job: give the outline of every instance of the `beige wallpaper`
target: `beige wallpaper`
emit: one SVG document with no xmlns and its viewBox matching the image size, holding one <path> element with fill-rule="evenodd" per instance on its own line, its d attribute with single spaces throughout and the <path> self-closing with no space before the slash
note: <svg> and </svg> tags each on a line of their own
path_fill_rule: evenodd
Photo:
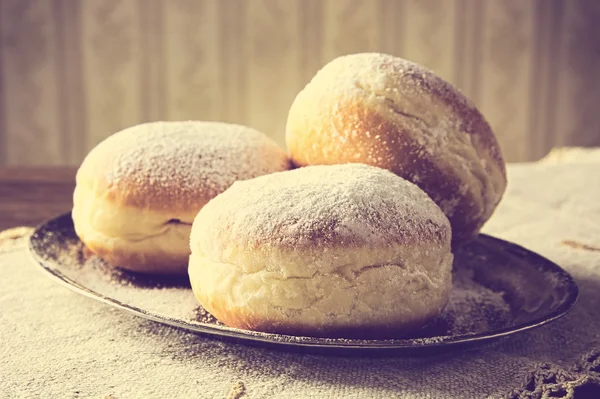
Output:
<svg viewBox="0 0 600 399">
<path fill-rule="evenodd" d="M 594 0 L 0 0 L 0 164 L 78 164 L 93 145 L 117 130 L 143 121 L 190 119 L 220 120 L 246 124 L 263 131 L 283 144 L 285 120 L 291 100 L 322 64 L 340 54 L 363 51 L 382 51 L 420 62 L 460 87 L 482 110 L 499 136 L 506 158 L 511 161 L 538 159 L 554 145 L 600 145 L 600 1 Z"/>
</svg>

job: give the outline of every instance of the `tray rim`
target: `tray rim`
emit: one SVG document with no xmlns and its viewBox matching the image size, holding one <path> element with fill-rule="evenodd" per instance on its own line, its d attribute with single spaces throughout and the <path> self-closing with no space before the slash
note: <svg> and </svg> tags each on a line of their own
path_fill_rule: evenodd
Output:
<svg viewBox="0 0 600 399">
<path fill-rule="evenodd" d="M 216 338 L 226 338 L 281 347 L 308 348 L 327 350 L 351 350 L 370 351 L 403 350 L 412 351 L 422 349 L 429 349 L 455 347 L 467 344 L 479 344 L 537 328 L 558 320 L 571 310 L 579 298 L 579 289 L 572 275 L 552 261 L 543 256 L 514 243 L 480 232 L 478 239 L 501 245 L 510 250 L 512 256 L 533 257 L 543 268 L 561 276 L 567 288 L 567 296 L 564 302 L 554 310 L 538 317 L 510 326 L 484 332 L 432 337 L 429 343 L 426 338 L 388 339 L 382 340 L 365 340 L 347 339 L 341 342 L 328 342 L 331 338 L 309 337 L 300 337 L 288 335 L 259 332 L 209 324 L 191 324 L 179 319 L 161 316 L 137 307 L 125 304 L 113 298 L 106 296 L 76 282 L 59 271 L 48 266 L 42 256 L 35 251 L 35 239 L 48 224 L 67 218 L 71 219 L 71 212 L 66 212 L 46 220 L 37 225 L 28 240 L 28 252 L 31 259 L 45 275 L 72 291 L 142 318 L 181 329 L 189 332 L 198 333 Z"/>
</svg>

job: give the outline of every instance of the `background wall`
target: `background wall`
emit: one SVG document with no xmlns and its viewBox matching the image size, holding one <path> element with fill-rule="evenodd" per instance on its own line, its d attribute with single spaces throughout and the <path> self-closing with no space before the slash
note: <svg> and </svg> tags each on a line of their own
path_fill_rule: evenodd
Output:
<svg viewBox="0 0 600 399">
<path fill-rule="evenodd" d="M 499 136 L 506 158 L 511 161 L 538 159 L 555 145 L 600 145 L 600 1 L 589 0 L 0 0 L 0 164 L 76 164 L 99 141 L 119 129 L 148 120 L 208 119 L 242 123 L 264 131 L 283 145 L 284 129 L 288 109 L 294 97 L 321 65 L 340 54 L 363 51 L 384 51 L 422 63 L 462 89 L 479 106 Z"/>
</svg>

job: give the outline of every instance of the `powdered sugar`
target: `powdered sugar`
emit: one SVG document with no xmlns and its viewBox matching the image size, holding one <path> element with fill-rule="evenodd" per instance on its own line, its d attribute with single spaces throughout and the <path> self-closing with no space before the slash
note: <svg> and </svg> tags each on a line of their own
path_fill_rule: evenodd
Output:
<svg viewBox="0 0 600 399">
<path fill-rule="evenodd" d="M 509 305 L 506 301 L 502 292 L 494 291 L 475 281 L 472 270 L 460 268 L 453 275 L 453 289 L 450 300 L 441 318 L 448 322 L 448 329 L 453 334 L 466 334 L 487 331 L 501 328 L 509 324 L 511 320 L 511 310 Z"/>
<path fill-rule="evenodd" d="M 313 166 L 264 176 L 243 182 L 236 182 L 230 189 L 218 196 L 203 209 L 195 220 L 191 239 L 193 247 L 199 245 L 203 252 L 209 254 L 217 253 L 220 249 L 213 245 L 213 237 L 221 237 L 220 241 L 232 242 L 241 247 L 320 247 L 358 245 L 374 247 L 385 247 L 392 244 L 415 243 L 448 246 L 450 238 L 450 230 L 448 221 L 442 212 L 425 193 L 416 186 L 386 170 L 359 164 L 347 164 L 332 166 Z"/>
</svg>

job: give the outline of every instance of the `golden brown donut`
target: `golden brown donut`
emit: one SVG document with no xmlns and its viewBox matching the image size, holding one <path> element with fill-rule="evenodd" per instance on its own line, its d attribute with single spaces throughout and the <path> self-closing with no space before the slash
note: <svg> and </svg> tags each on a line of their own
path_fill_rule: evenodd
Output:
<svg viewBox="0 0 600 399">
<path fill-rule="evenodd" d="M 193 224 L 190 241 L 191 251 L 189 273 L 192 288 L 200 304 L 218 319 L 230 327 L 294 335 L 373 338 L 398 337 L 421 326 L 439 314 L 448 301 L 451 285 L 452 255 L 450 251 L 451 231 L 449 222 L 437 205 L 418 187 L 386 170 L 361 164 L 314 166 L 273 174 L 235 183 L 226 191 L 213 199 L 200 211 Z"/>
<path fill-rule="evenodd" d="M 454 87 L 420 65 L 385 54 L 365 53 L 339 57 L 323 67 L 312 80 L 296 97 L 289 112 L 286 133 L 286 141 L 293 163 L 297 166 L 357 162 L 385 168 L 418 185 L 439 205 L 449 219 L 453 229 L 453 246 L 470 240 L 490 217 L 500 200 L 506 187 L 505 164 L 497 141 L 488 123 L 471 102 Z"/>
<path fill-rule="evenodd" d="M 192 222 L 200 209 L 211 199 L 228 188 L 233 182 L 288 169 L 289 161 L 283 149 L 262 133 L 244 126 L 213 122 L 188 121 L 184 122 L 157 122 L 138 125 L 116 133 L 97 145 L 87 156 L 77 172 L 72 216 L 76 233 L 89 249 L 115 266 L 134 271 L 153 273 L 186 273 L 189 254 L 189 236 Z"/>
</svg>

